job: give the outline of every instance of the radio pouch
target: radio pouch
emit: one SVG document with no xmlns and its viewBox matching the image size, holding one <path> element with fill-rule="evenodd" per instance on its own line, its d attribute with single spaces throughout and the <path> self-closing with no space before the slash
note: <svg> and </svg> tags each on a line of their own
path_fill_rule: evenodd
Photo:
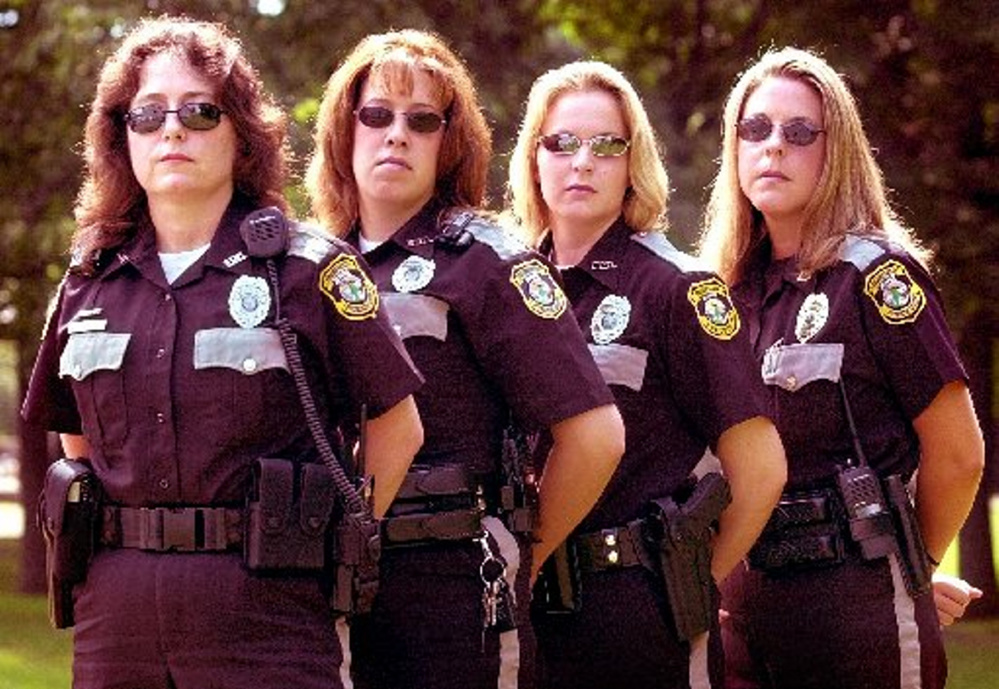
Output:
<svg viewBox="0 0 999 689">
<path fill-rule="evenodd" d="M 56 629 L 71 628 L 75 623 L 73 612 L 73 586 L 85 580 L 99 533 L 100 501 L 100 484 L 88 464 L 74 460 L 60 459 L 48 467 L 38 509 L 38 521 L 46 546 L 46 569 L 49 618 Z"/>
<path fill-rule="evenodd" d="M 244 562 L 250 570 L 322 570 L 325 563 L 326 536 L 335 501 L 335 488 L 331 472 L 323 465 L 292 462 L 284 459 L 262 458 L 257 460 L 254 470 L 254 484 L 247 509 L 246 532 L 244 540 Z"/>
</svg>

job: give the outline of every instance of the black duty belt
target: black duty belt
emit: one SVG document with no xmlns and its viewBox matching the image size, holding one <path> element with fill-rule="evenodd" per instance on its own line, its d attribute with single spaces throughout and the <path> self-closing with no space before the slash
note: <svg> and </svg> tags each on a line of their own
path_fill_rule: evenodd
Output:
<svg viewBox="0 0 999 689">
<path fill-rule="evenodd" d="M 789 568 L 820 566 L 838 564 L 845 560 L 845 538 L 848 528 L 838 500 L 832 490 L 817 490 L 807 492 L 785 493 L 774 510 L 761 535 L 748 554 L 749 564 L 755 569 L 771 571 Z"/>
<path fill-rule="evenodd" d="M 450 541 L 471 539 L 481 535 L 485 504 L 481 482 L 465 466 L 454 464 L 439 466 L 416 465 L 409 470 L 394 500 L 387 517 L 382 521 L 381 530 L 384 544 L 388 546 L 395 544 L 412 544 L 431 541 Z"/>
<path fill-rule="evenodd" d="M 243 509 L 226 507 L 132 507 L 108 505 L 104 507 L 101 545 L 112 548 L 134 548 L 147 551 L 162 552 L 216 552 L 240 549 L 242 544 Z"/>
<path fill-rule="evenodd" d="M 580 570 L 586 572 L 596 572 L 645 564 L 650 562 L 643 543 L 642 531 L 644 524 L 642 520 L 636 520 L 624 526 L 603 529 L 599 531 L 576 535 L 572 537 Z"/>
</svg>

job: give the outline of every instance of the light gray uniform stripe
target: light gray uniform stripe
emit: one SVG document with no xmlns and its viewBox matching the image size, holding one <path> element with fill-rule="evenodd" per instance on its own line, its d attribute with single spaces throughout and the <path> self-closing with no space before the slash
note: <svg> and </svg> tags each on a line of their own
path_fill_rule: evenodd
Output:
<svg viewBox="0 0 999 689">
<path fill-rule="evenodd" d="M 386 312 L 393 327 L 402 339 L 415 336 L 429 336 L 442 341 L 446 340 L 448 331 L 447 316 L 449 305 L 442 300 L 426 295 L 389 292 L 385 292 L 380 295 Z"/>
<path fill-rule="evenodd" d="M 339 616 L 335 623 L 335 627 L 341 650 L 342 658 L 342 662 L 339 669 L 339 674 L 343 689 L 353 689 L 353 684 L 351 675 L 352 659 L 350 641 L 350 628 L 349 624 L 344 616 Z"/>
<path fill-rule="evenodd" d="M 499 554 L 506 563 L 505 579 L 516 604 L 516 581 L 521 563 L 519 546 L 514 536 L 499 519 L 493 516 L 485 516 L 482 521 L 484 527 L 495 540 L 499 548 Z M 518 628 L 499 634 L 499 671 L 497 681 L 497 689 L 516 689 L 519 685 L 520 658 L 521 652 Z M 523 601 L 522 605 L 527 605 L 530 601 Z"/>
<path fill-rule="evenodd" d="M 795 391 L 816 380 L 838 381 L 840 378 L 845 348 L 842 343 L 819 343 L 807 344 L 804 343 L 772 347 L 766 351 L 761 369 L 764 384 L 778 386 L 789 391 Z"/>
<path fill-rule="evenodd" d="M 915 616 L 915 603 L 906 590 L 897 555 L 889 554 L 889 559 L 894 591 L 894 604 L 898 634 L 900 658 L 900 689 L 922 689 L 921 669 L 921 648 L 919 640 L 919 631 Z"/>
<path fill-rule="evenodd" d="M 611 343 L 602 345 L 590 343 L 588 346 L 592 356 L 606 383 L 622 385 L 637 391 L 642 390 L 649 352 L 632 346 Z"/>
<path fill-rule="evenodd" d="M 847 236 L 843 243 L 841 251 L 841 256 L 843 260 L 851 263 L 860 271 L 865 271 L 870 264 L 886 253 L 884 249 L 874 242 L 868 239 L 856 236 Z"/>
<path fill-rule="evenodd" d="M 690 652 L 688 664 L 688 678 L 690 689 L 711 689 L 708 667 L 708 653 L 710 632 L 704 632 L 690 641 Z"/>
</svg>

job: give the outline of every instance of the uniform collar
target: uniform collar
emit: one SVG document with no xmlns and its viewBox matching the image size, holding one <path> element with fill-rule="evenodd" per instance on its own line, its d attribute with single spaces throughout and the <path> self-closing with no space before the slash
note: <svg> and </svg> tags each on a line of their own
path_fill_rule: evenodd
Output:
<svg viewBox="0 0 999 689">
<path fill-rule="evenodd" d="M 385 245 L 394 245 L 409 253 L 415 254 L 427 259 L 432 258 L 434 251 L 434 241 L 440 233 L 439 217 L 444 208 L 443 204 L 435 198 L 433 198 L 384 242 L 369 253 L 374 255 L 383 250 Z M 359 226 L 356 222 L 347 237 L 348 242 L 359 248 Z"/>
<path fill-rule="evenodd" d="M 603 234 L 579 263 L 572 269 L 582 271 L 614 293 L 619 293 L 627 272 L 625 268 L 631 242 L 632 232 L 621 215 Z M 553 247 L 550 234 L 545 237 L 541 245 L 541 252 L 550 256 Z"/>
</svg>

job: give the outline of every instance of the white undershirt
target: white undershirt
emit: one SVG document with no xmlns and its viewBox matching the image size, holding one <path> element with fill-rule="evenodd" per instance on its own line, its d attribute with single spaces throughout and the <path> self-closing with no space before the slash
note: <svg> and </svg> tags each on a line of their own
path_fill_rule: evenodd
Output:
<svg viewBox="0 0 999 689">
<path fill-rule="evenodd" d="M 380 246 L 385 240 L 379 241 L 367 239 L 360 233 L 358 236 L 358 242 L 359 248 L 362 254 L 366 254 Z"/>
<path fill-rule="evenodd" d="M 206 245 L 185 251 L 169 253 L 160 252 L 159 256 L 163 270 L 169 284 L 171 284 L 188 268 L 204 255 L 211 244 L 204 244 Z"/>
</svg>

